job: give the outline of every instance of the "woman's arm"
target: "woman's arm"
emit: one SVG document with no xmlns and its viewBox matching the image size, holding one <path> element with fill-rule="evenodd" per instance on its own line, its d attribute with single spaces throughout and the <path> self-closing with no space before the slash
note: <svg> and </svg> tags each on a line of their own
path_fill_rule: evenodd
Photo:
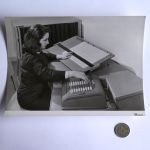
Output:
<svg viewBox="0 0 150 150">
<path fill-rule="evenodd" d="M 65 60 L 63 59 L 68 59 L 72 56 L 72 52 L 67 52 L 65 51 L 61 54 L 56 55 L 56 58 L 58 59 Z"/>
<path fill-rule="evenodd" d="M 34 58 L 32 62 L 33 68 L 34 73 L 42 80 L 47 82 L 60 81 L 65 80 L 65 79 L 73 77 L 85 80 L 87 82 L 88 82 L 88 78 L 87 77 L 83 72 L 75 71 L 56 71 L 51 69 L 46 66 L 48 65 L 44 65 L 36 58 Z"/>
<path fill-rule="evenodd" d="M 67 52 L 65 51 L 61 54 L 57 54 L 57 55 L 50 53 L 44 53 L 42 54 L 46 55 L 49 61 L 52 61 L 57 59 L 58 60 L 62 60 L 70 58 L 72 54 L 72 52 Z"/>
<path fill-rule="evenodd" d="M 34 70 L 34 72 L 37 76 L 38 77 L 42 80 L 47 82 L 60 81 L 65 79 L 65 71 L 56 71 L 49 68 L 45 65 L 44 65 L 36 58 L 34 58 L 32 62 L 33 72 Z"/>
<path fill-rule="evenodd" d="M 49 61 L 53 61 L 57 59 L 57 55 L 50 53 L 42 53 L 47 56 L 48 60 Z"/>
</svg>

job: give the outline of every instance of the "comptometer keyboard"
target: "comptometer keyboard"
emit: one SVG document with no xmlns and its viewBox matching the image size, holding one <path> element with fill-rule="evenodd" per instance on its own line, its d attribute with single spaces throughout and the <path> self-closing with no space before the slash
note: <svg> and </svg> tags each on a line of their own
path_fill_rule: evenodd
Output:
<svg viewBox="0 0 150 150">
<path fill-rule="evenodd" d="M 106 105 L 104 90 L 103 89 L 101 83 L 99 79 L 89 79 L 88 83 L 80 79 L 70 79 L 63 83 L 62 90 L 62 105 L 63 109 L 96 109 L 101 108 L 105 109 Z"/>
</svg>

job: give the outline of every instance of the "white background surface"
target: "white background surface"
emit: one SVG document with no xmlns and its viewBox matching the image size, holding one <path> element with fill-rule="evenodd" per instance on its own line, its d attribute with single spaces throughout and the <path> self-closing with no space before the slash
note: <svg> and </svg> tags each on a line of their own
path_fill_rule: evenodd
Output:
<svg viewBox="0 0 150 150">
<path fill-rule="evenodd" d="M 144 93 L 146 109 L 146 116 L 140 117 L 118 116 L 92 116 L 57 117 L 55 116 L 51 117 L 45 116 L 35 116 L 25 117 L 20 116 L 8 117 L 0 116 L 0 149 L 3 150 L 47 150 L 91 150 L 109 149 L 120 150 L 134 149 L 138 150 L 149 149 L 150 147 L 149 137 L 150 131 L 150 97 L 149 93 L 150 79 L 150 70 L 149 72 L 150 64 L 150 46 L 149 42 L 150 36 L 150 5 L 148 0 L 143 0 L 139 1 L 135 0 L 126 0 L 122 1 L 112 0 L 113 1 L 103 0 L 100 1 L 96 0 L 71 0 L 65 1 L 57 0 L 53 1 L 43 0 L 32 0 L 32 2 L 29 0 L 16 0 L 12 1 L 6 0 L 0 2 L 0 17 L 2 20 L 4 16 L 33 16 L 68 15 L 72 16 L 87 15 L 105 15 L 109 16 L 116 15 L 145 15 L 146 17 L 145 35 L 144 44 L 144 68 L 143 72 L 144 86 Z M 1 95 L 4 87 L 6 70 L 6 53 L 4 41 L 0 35 L 0 93 Z M 114 127 L 118 122 L 123 122 L 127 123 L 130 127 L 131 131 L 130 135 L 126 138 L 120 138 L 116 137 L 113 131 Z"/>
</svg>

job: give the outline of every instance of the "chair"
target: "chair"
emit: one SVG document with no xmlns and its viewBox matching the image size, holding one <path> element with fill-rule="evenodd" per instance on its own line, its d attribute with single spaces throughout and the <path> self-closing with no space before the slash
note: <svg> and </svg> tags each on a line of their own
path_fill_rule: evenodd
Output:
<svg viewBox="0 0 150 150">
<path fill-rule="evenodd" d="M 6 110 L 12 110 L 19 111 L 23 111 L 24 109 L 20 107 L 20 106 L 17 99 L 17 91 L 16 91 L 11 98 L 6 107 L 7 107 Z"/>
</svg>

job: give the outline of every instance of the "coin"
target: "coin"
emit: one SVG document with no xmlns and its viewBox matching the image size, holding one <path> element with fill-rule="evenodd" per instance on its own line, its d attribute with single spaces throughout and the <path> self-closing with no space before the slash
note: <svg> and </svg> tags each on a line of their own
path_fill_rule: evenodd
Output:
<svg viewBox="0 0 150 150">
<path fill-rule="evenodd" d="M 115 126 L 114 130 L 115 134 L 119 137 L 127 137 L 129 135 L 130 131 L 130 129 L 128 125 L 124 123 L 119 123 Z"/>
</svg>

